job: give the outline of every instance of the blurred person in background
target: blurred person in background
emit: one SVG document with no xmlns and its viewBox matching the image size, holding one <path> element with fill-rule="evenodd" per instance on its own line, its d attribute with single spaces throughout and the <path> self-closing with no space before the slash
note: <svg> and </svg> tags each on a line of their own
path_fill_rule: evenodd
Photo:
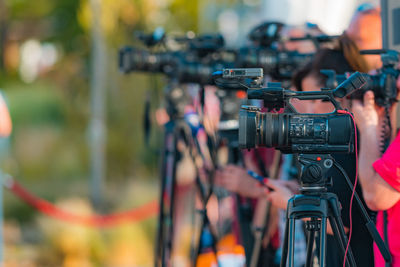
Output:
<svg viewBox="0 0 400 267">
<path fill-rule="evenodd" d="M 194 85 L 181 85 L 178 87 L 182 89 L 183 94 L 177 108 L 183 113 L 183 119 L 190 130 L 193 138 L 197 140 L 199 150 L 194 153 L 191 150 L 189 141 L 181 137 L 177 143 L 177 150 L 178 152 L 176 170 L 175 201 L 173 243 L 173 252 L 171 259 L 173 265 L 178 265 L 189 266 L 191 258 L 190 251 L 194 236 L 198 234 L 201 216 L 197 216 L 196 212 L 205 209 L 204 205 L 198 193 L 197 183 L 197 179 L 200 179 L 201 183 L 207 187 L 209 183 L 209 178 L 206 171 L 212 168 L 210 152 L 207 141 L 207 135 L 211 136 L 211 138 L 215 135 L 219 120 L 219 103 L 216 94 L 216 88 L 212 86 L 206 86 L 204 92 L 205 96 L 204 111 L 204 116 L 200 115 L 202 110 L 200 106 L 200 91 L 198 86 Z M 218 221 L 222 210 L 226 213 L 225 217 L 232 217 L 231 209 L 228 201 L 219 202 L 214 193 L 207 203 L 206 210 L 213 232 L 218 226 Z M 170 118 L 166 108 L 158 108 L 155 114 L 155 118 L 158 125 L 162 126 L 169 122 Z M 200 254 L 198 258 L 198 264 L 203 264 L 208 261 L 211 266 L 214 262 L 214 253 L 207 253 L 207 255 Z"/>
<path fill-rule="evenodd" d="M 6 102 L 2 93 L 0 93 L 0 137 L 6 137 L 10 136 L 12 129 L 12 124 L 11 119 L 8 108 Z"/>
<path fill-rule="evenodd" d="M 367 3 L 359 6 L 354 15 L 347 30 L 340 36 L 336 45 L 335 49 L 342 51 L 347 61 L 354 71 L 367 72 L 380 68 L 382 63 L 379 55 L 360 55 L 361 50 L 382 49 L 382 25 L 380 13 L 380 9 L 371 4 Z"/>
<path fill-rule="evenodd" d="M 3 161 L 7 155 L 9 151 L 10 140 L 9 139 L 10 136 L 12 131 L 12 123 L 10 115 L 4 95 L 1 91 L 0 94 L 0 161 Z"/>
<path fill-rule="evenodd" d="M 283 43 L 281 49 L 289 51 L 296 51 L 302 54 L 314 53 L 317 48 L 315 43 L 311 40 L 303 40 L 291 41 L 290 38 L 300 38 L 316 36 L 323 35 L 323 31 L 315 24 L 308 22 L 301 26 L 286 26 L 283 28 L 282 35 L 284 40 L 287 39 Z"/>
</svg>

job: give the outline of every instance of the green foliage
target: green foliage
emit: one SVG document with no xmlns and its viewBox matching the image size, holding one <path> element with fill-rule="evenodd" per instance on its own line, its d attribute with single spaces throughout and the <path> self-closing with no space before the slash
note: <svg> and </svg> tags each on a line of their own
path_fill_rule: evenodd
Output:
<svg viewBox="0 0 400 267">
<path fill-rule="evenodd" d="M 15 20 L 27 20 L 41 18 L 48 16 L 52 11 L 57 3 L 56 1 L 42 0 L 31 1 L 27 0 L 5 0 L 7 8 L 8 6 L 9 15 L 10 19 Z"/>
<path fill-rule="evenodd" d="M 51 88 L 47 85 L 38 83 L 30 86 L 28 88 L 22 84 L 14 84 L 16 83 L 6 85 L 7 97 L 9 104 L 9 108 L 14 127 L 17 129 L 22 126 L 39 126 L 48 124 L 56 126 L 60 126 L 64 125 L 65 120 L 64 116 L 63 103 L 55 88 Z"/>
<path fill-rule="evenodd" d="M 78 179 L 89 175 L 88 134 L 88 124 L 90 116 L 90 93 L 89 88 L 90 74 L 90 9 L 89 0 L 39 0 L 35 1 L 21 0 L 5 0 L 8 16 L 7 27 L 16 31 L 17 41 L 21 43 L 27 39 L 31 38 L 54 43 L 60 48 L 61 57 L 57 64 L 46 74 L 40 76 L 37 82 L 28 85 L 18 81 L 17 76 L 7 77 L 0 76 L 0 83 L 7 93 L 14 129 L 12 139 L 12 172 L 28 180 L 41 181 L 48 179 Z M 168 32 L 197 31 L 198 25 L 200 0 L 191 1 L 177 0 L 155 1 L 133 0 L 102 0 L 102 24 L 108 48 L 107 121 L 107 177 L 124 180 L 128 177 L 154 176 L 157 172 L 158 152 L 161 142 L 160 129 L 153 120 L 150 148 L 144 144 L 142 124 L 145 95 L 149 88 L 154 88 L 153 81 L 161 79 L 150 74 L 140 75 L 121 75 L 117 70 L 117 49 L 122 45 L 132 43 L 134 30 L 151 31 L 163 21 L 156 18 L 164 16 L 164 25 Z M 161 96 L 157 93 L 152 95 L 152 107 L 153 113 L 159 104 Z M 158 83 L 156 90 L 160 91 L 164 83 Z"/>
<path fill-rule="evenodd" d="M 198 18 L 199 14 L 198 9 L 198 2 L 202 0 L 184 1 L 186 0 L 173 0 L 169 8 L 172 15 L 173 13 L 174 26 L 178 28 L 183 31 L 192 31 L 197 32 L 198 28 L 197 21 L 198 23 Z"/>
<path fill-rule="evenodd" d="M 80 0 L 59 0 L 55 1 L 49 0 L 37 0 L 33 1 L 25 0 L 9 0 L 5 2 L 8 9 L 8 16 L 10 25 L 17 24 L 34 31 L 35 35 L 31 36 L 30 33 L 22 33 L 28 37 L 32 37 L 54 42 L 60 44 L 67 52 L 80 49 L 87 45 L 85 42 L 84 33 L 77 19 L 77 13 L 80 7 Z"/>
<path fill-rule="evenodd" d="M 67 52 L 71 51 L 86 51 L 85 47 L 89 46 L 87 45 L 87 39 L 81 26 L 78 22 L 77 17 L 77 13 L 79 9 L 80 5 L 80 1 L 74 0 L 66 0 L 62 1 L 51 1 L 56 4 L 48 19 L 52 22 L 52 32 L 51 37 L 47 40 L 54 41 L 61 44 Z"/>
</svg>

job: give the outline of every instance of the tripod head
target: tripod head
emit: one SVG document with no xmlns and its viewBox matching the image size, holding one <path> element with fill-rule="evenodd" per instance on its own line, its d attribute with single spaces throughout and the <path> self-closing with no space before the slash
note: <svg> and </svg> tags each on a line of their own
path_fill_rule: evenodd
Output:
<svg viewBox="0 0 400 267">
<path fill-rule="evenodd" d="M 328 172 L 333 166 L 333 157 L 329 154 L 298 154 L 299 170 L 299 175 L 301 187 L 301 193 L 306 195 L 309 194 L 316 194 L 320 193 L 327 192 L 327 186 L 332 186 L 332 177 L 327 176 Z"/>
</svg>

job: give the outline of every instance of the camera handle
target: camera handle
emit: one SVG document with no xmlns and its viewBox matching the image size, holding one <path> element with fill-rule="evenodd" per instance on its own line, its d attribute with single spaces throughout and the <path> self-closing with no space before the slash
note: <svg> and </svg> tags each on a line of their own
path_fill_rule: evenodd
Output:
<svg viewBox="0 0 400 267">
<path fill-rule="evenodd" d="M 373 49 L 369 50 L 361 50 L 360 53 L 362 55 L 380 55 L 384 67 L 393 67 L 397 65 L 399 61 L 399 57 L 400 53 L 399 52 L 395 50 L 383 49 Z"/>
</svg>

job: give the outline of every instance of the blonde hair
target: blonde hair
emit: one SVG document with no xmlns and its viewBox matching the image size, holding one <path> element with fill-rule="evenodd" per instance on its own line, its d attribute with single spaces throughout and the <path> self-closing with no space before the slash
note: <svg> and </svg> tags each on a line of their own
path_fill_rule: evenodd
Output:
<svg viewBox="0 0 400 267">
<path fill-rule="evenodd" d="M 336 41 L 334 45 L 334 49 L 341 51 L 342 51 L 345 58 L 353 70 L 361 72 L 367 72 L 369 71 L 369 67 L 367 62 L 364 57 L 360 54 L 360 51 L 358 47 L 354 41 L 344 32 Z"/>
</svg>

